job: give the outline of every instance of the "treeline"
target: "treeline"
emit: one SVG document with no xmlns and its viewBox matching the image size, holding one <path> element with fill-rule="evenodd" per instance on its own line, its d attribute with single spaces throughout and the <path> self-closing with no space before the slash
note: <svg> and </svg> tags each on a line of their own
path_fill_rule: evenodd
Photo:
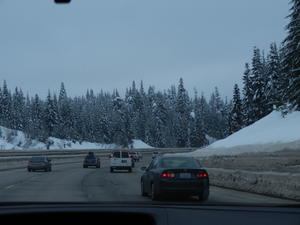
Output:
<svg viewBox="0 0 300 225">
<path fill-rule="evenodd" d="M 69 98 L 62 82 L 58 96 L 49 92 L 45 100 L 41 99 L 37 94 L 33 97 L 25 96 L 21 89 L 17 88 L 13 91 L 9 90 L 5 81 L 0 89 L 0 125 L 10 128 L 23 131 L 30 137 L 45 142 L 49 141 L 48 137 L 54 137 L 76 141 L 86 141 L 104 143 L 114 143 L 129 148 L 133 139 L 139 139 L 154 147 L 199 147 L 209 144 L 206 135 L 219 139 L 224 138 L 242 128 L 251 124 L 265 116 L 273 110 L 278 109 L 284 112 L 291 110 L 300 110 L 300 16 L 300 0 L 292 0 L 290 22 L 287 27 L 288 35 L 279 48 L 274 42 L 266 54 L 255 46 L 253 52 L 252 62 L 245 64 L 245 71 L 243 75 L 243 85 L 240 89 L 236 83 L 234 87 L 232 100 L 224 100 L 216 87 L 208 100 L 202 92 L 200 97 L 196 91 L 190 96 L 184 86 L 183 79 L 180 79 L 178 86 L 172 86 L 164 91 L 158 91 L 152 86 L 145 90 L 142 82 L 137 86 L 135 82 L 126 91 L 125 97 L 121 97 L 116 89 L 112 93 L 104 92 L 96 93 L 92 90 L 88 90 L 85 96 Z"/>
<path fill-rule="evenodd" d="M 233 106 L 230 113 L 229 126 L 232 133 L 239 130 L 243 127 L 251 124 L 270 113 L 274 109 L 280 110 L 284 113 L 294 110 L 300 110 L 300 18 L 300 0 L 290 0 L 292 6 L 290 10 L 290 22 L 286 27 L 288 34 L 282 43 L 279 49 L 275 43 L 270 44 L 270 49 L 267 55 L 255 46 L 251 63 L 245 63 L 245 71 L 243 76 L 242 99 L 238 85 L 234 85 Z"/>
<path fill-rule="evenodd" d="M 104 143 L 115 143 L 127 148 L 132 143 L 132 139 L 140 139 L 153 146 L 160 147 L 199 147 L 208 144 L 205 134 L 217 138 L 223 138 L 228 135 L 227 119 L 230 107 L 228 103 L 223 101 L 216 87 L 208 102 L 202 93 L 201 97 L 195 92 L 192 99 L 184 87 L 183 79 L 180 79 L 178 86 L 173 86 L 164 92 L 156 91 L 152 85 L 145 91 L 142 81 L 137 88 L 135 81 L 126 91 L 125 97 L 121 98 L 117 90 L 110 93 L 101 92 L 96 95 L 93 90 L 88 90 L 85 96 L 69 98 L 62 82 L 58 96 L 49 92 L 47 98 L 43 101 L 37 94 L 33 97 L 24 96 L 22 90 L 17 88 L 12 92 L 8 89 L 5 80 L 0 91 L 0 124 L 9 128 L 24 131 L 30 138 L 34 138 L 47 143 L 48 136 L 77 141 L 86 141 Z"/>
</svg>

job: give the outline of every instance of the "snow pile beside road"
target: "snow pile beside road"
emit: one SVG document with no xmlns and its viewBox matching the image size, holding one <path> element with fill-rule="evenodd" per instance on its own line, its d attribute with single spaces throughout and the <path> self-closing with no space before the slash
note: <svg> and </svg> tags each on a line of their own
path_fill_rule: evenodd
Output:
<svg viewBox="0 0 300 225">
<path fill-rule="evenodd" d="M 47 149 L 47 144 L 34 139 L 28 138 L 23 132 L 16 130 L 6 128 L 0 126 L 0 150 L 38 150 Z M 53 150 L 60 149 L 68 149 L 72 150 L 81 149 L 111 149 L 120 148 L 120 146 L 113 144 L 107 144 L 87 142 L 83 142 L 73 141 L 51 137 L 47 140 L 52 144 L 48 147 Z M 131 147 L 140 149 L 145 148 L 153 148 L 140 140 L 134 139 Z"/>
<path fill-rule="evenodd" d="M 133 148 L 138 149 L 144 149 L 153 148 L 153 147 L 140 140 L 136 139 L 133 139 L 133 145 L 132 143 Z"/>
<path fill-rule="evenodd" d="M 236 155 L 244 153 L 263 152 L 273 152 L 287 149 L 292 150 L 300 150 L 300 112 L 297 111 L 287 114 L 284 118 L 279 111 L 273 111 L 273 112 L 251 125 L 240 130 L 224 139 L 215 142 L 207 147 L 195 151 L 189 154 L 196 157 L 204 157 L 216 155 Z"/>
<path fill-rule="evenodd" d="M 80 142 L 74 142 L 67 140 L 60 139 L 51 137 L 52 138 L 48 138 L 54 143 L 50 146 L 50 149 L 110 149 L 121 148 L 121 147 L 115 144 L 104 144 L 98 143 L 84 142 L 78 143 Z M 136 149 L 153 148 L 142 141 L 137 139 L 133 139 L 133 142 L 131 146 L 129 146 L 133 148 Z"/>
<path fill-rule="evenodd" d="M 81 143 L 77 141 L 75 142 L 68 140 L 60 139 L 52 137 L 48 139 L 52 142 L 50 149 L 66 149 L 71 150 L 90 149 L 113 149 L 118 147 L 117 145 L 113 144 L 106 144 L 87 142 L 81 142 Z M 46 147 L 47 146 L 44 146 L 44 150 Z"/>
<path fill-rule="evenodd" d="M 20 131 L 16 130 L 10 129 L 0 126 L 0 150 L 12 150 L 31 149 L 39 149 L 45 146 L 45 144 L 36 140 L 31 139 L 26 137 L 24 133 Z"/>
<path fill-rule="evenodd" d="M 216 168 L 207 168 L 210 179 L 210 183 L 213 185 L 239 190 L 256 193 L 269 195 L 272 196 L 292 199 L 296 200 L 300 200 L 300 174 L 294 173 L 275 172 L 269 171 L 254 171 L 236 170 Z"/>
</svg>

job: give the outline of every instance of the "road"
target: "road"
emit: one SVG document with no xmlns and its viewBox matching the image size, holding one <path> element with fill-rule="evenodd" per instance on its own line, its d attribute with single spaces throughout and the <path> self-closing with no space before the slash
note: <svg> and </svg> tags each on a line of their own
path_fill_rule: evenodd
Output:
<svg viewBox="0 0 300 225">
<path fill-rule="evenodd" d="M 52 172 L 28 172 L 24 169 L 18 169 L 0 172 L 0 202 L 108 202 L 151 202 L 150 198 L 140 196 L 140 179 L 142 172 L 139 168 L 144 165 L 148 165 L 150 161 L 150 157 L 148 154 L 142 161 L 137 163 L 132 173 L 120 172 L 110 173 L 109 168 L 109 162 L 107 158 L 101 158 L 101 169 L 91 168 L 84 169 L 81 162 L 68 164 L 53 165 Z M 210 196 L 208 202 L 237 203 L 255 203 L 286 204 L 293 203 L 293 201 L 281 199 L 260 195 L 225 189 L 217 187 L 210 187 Z M 186 203 L 192 202 L 197 204 L 197 200 L 191 199 L 179 200 Z M 178 200 L 166 200 L 178 202 Z"/>
</svg>

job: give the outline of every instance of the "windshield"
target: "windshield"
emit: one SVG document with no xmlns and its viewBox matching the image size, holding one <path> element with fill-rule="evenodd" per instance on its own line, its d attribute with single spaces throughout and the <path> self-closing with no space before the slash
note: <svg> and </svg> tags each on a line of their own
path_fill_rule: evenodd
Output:
<svg viewBox="0 0 300 225">
<path fill-rule="evenodd" d="M 37 162 L 42 161 L 46 161 L 46 158 L 44 157 L 34 157 L 30 159 L 32 160 L 30 161 Z"/>
<path fill-rule="evenodd" d="M 67 4 L 56 4 L 54 0 L 0 0 L 0 202 L 104 202 L 162 204 L 184 204 L 207 205 L 211 204 L 264 205 L 300 204 L 300 75 L 299 0 L 284 1 L 266 0 L 206 0 L 72 0 Z"/>
<path fill-rule="evenodd" d="M 180 168 L 198 169 L 200 168 L 200 166 L 198 162 L 192 159 L 186 158 L 173 158 L 169 157 L 171 158 L 165 158 L 161 159 L 160 164 L 162 168 L 176 169 L 177 168 L 182 169 Z"/>
</svg>

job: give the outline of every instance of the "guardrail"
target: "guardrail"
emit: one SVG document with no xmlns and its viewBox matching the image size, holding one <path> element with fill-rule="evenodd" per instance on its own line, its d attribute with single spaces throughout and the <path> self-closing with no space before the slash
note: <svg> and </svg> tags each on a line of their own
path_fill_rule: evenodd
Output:
<svg viewBox="0 0 300 225">
<path fill-rule="evenodd" d="M 0 158 L 2 157 L 23 156 L 30 156 L 45 155 L 49 156 L 54 155 L 78 155 L 87 154 L 87 152 L 92 151 L 98 154 L 99 153 L 110 153 L 111 151 L 120 150 L 125 150 L 123 149 L 91 149 L 71 150 L 66 150 L 62 149 L 60 150 L 0 150 Z M 135 151 L 147 153 L 155 151 L 157 151 L 161 153 L 173 153 L 186 152 L 190 152 L 196 150 L 196 148 L 151 148 L 147 149 L 125 149 L 131 151 Z"/>
<path fill-rule="evenodd" d="M 3 152 L 2 150 L 0 153 L 0 171 L 16 169 L 25 168 L 29 159 L 33 156 L 42 155 L 47 156 L 51 159 L 57 161 L 57 160 L 61 161 L 66 160 L 68 161 L 71 160 L 80 162 L 87 153 L 87 152 L 92 151 L 99 157 L 107 157 L 110 152 L 118 149 L 101 149 L 95 150 L 87 149 L 85 150 L 36 150 L 32 151 L 24 150 L 23 151 L 17 150 L 19 151 L 12 150 Z M 154 150 L 162 153 L 172 153 L 185 152 L 189 152 L 194 150 L 194 148 L 162 148 L 158 149 L 152 148 L 150 149 L 132 149 L 132 151 L 138 151 L 143 153 L 141 154 L 151 154 Z"/>
</svg>

